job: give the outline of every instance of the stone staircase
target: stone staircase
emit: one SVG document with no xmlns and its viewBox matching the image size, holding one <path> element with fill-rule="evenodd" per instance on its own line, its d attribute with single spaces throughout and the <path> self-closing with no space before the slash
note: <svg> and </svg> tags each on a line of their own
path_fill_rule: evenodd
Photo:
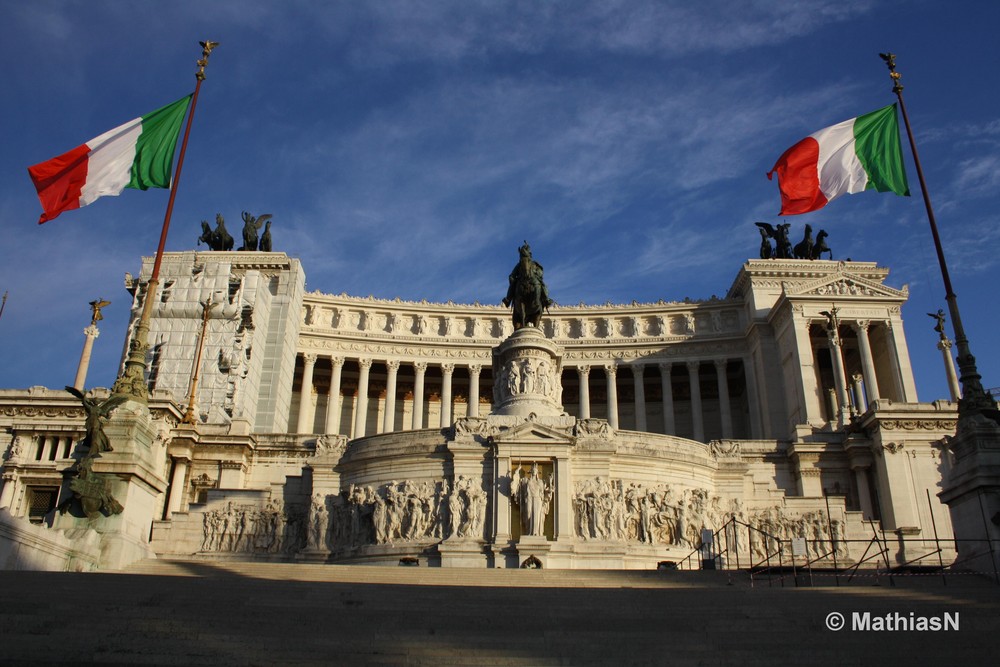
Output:
<svg viewBox="0 0 1000 667">
<path fill-rule="evenodd" d="M 1000 585 L 978 577 L 952 577 L 945 586 L 939 577 L 897 577 L 892 587 L 886 578 L 839 586 L 818 572 L 812 587 L 795 587 L 791 579 L 757 579 L 752 587 L 745 572 L 487 570 L 150 559 L 119 573 L 0 572 L 0 664 L 287 665 L 865 665 L 992 664 L 993 645 L 1000 629 Z M 850 629 L 851 612 L 939 617 L 943 612 L 960 613 L 958 632 L 857 632 Z M 848 617 L 848 628 L 834 633 L 824 623 L 832 611 Z"/>
</svg>

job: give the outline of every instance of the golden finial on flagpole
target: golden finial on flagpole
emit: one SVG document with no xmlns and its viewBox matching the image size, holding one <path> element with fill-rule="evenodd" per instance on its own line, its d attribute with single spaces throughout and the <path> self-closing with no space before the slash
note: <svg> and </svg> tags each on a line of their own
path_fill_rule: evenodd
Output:
<svg viewBox="0 0 1000 667">
<path fill-rule="evenodd" d="M 219 42 L 215 42 L 207 40 L 199 42 L 203 49 L 202 56 L 203 57 L 195 63 L 200 67 L 196 75 L 199 81 L 205 80 L 204 70 L 208 63 L 208 59 L 213 49 L 219 45 Z"/>
</svg>

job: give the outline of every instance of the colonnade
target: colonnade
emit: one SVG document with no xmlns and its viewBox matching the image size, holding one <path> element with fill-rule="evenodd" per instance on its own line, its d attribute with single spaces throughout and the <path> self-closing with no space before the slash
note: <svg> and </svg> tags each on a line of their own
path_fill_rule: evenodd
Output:
<svg viewBox="0 0 1000 667">
<path fill-rule="evenodd" d="M 881 323 L 884 342 L 881 348 L 887 357 L 883 362 L 881 375 L 875 356 L 870 336 L 875 323 L 865 320 L 840 322 L 836 328 L 826 327 L 825 342 L 817 344 L 814 338 L 814 353 L 824 346 L 830 355 L 834 386 L 826 386 L 819 380 L 820 387 L 825 389 L 826 410 L 829 418 L 842 424 L 846 423 L 852 414 L 863 414 L 872 403 L 884 396 L 898 401 L 915 400 L 910 394 L 900 366 L 894 333 L 890 322 Z M 845 338 L 842 334 L 843 327 L 853 334 L 852 338 Z M 856 340 L 856 346 L 849 349 L 845 344 Z M 811 321 L 809 327 L 815 326 L 816 322 Z"/>
<path fill-rule="evenodd" d="M 469 363 L 386 360 L 335 355 L 326 357 L 330 365 L 329 384 L 321 381 L 322 390 L 326 392 L 325 413 L 316 414 L 323 402 L 315 381 L 318 354 L 308 352 L 301 355 L 301 382 L 296 389 L 300 400 L 293 432 L 343 432 L 351 438 L 396 431 L 450 426 L 456 419 L 489 414 L 492 389 L 492 368 L 481 363 Z M 621 428 L 622 413 L 634 415 L 627 427 L 650 432 L 650 415 L 662 415 L 662 424 L 653 427 L 667 434 L 677 434 L 678 406 L 675 395 L 675 380 L 685 396 L 684 415 L 691 419 L 689 436 L 698 441 L 706 441 L 706 400 L 712 403 L 711 417 L 720 421 L 710 429 L 712 437 L 760 437 L 759 419 L 753 413 L 756 407 L 741 404 L 740 409 L 751 413 L 740 433 L 735 433 L 732 388 L 739 395 L 752 395 L 750 387 L 730 387 L 729 362 L 746 367 L 742 359 L 719 358 L 704 360 L 616 362 L 569 365 L 562 370 L 563 404 L 579 418 L 590 418 L 597 411 L 615 428 Z M 646 372 L 651 367 L 659 370 L 659 394 L 652 402 L 647 399 L 651 379 L 655 390 L 655 374 Z M 701 376 L 703 363 L 714 368 L 715 381 L 704 389 Z M 631 394 L 631 412 L 619 405 L 621 391 Z M 345 362 L 350 368 L 349 380 L 344 377 Z M 592 369 L 604 374 L 592 379 Z M 597 394 L 600 403 L 595 403 L 590 396 Z M 402 383 L 400 369 L 407 370 Z M 435 404 L 435 410 L 429 410 L 429 400 Z M 433 380 L 428 379 L 428 370 L 433 370 Z M 377 405 L 370 404 L 377 396 Z"/>
</svg>

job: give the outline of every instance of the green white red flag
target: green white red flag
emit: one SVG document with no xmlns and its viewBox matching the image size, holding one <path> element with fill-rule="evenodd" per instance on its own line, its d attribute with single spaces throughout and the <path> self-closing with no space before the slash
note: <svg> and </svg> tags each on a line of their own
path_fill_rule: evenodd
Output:
<svg viewBox="0 0 1000 667">
<path fill-rule="evenodd" d="M 113 129 L 59 156 L 27 168 L 35 185 L 43 210 L 39 224 L 53 219 L 63 212 L 87 205 L 102 196 L 118 196 L 125 187 L 141 190 L 170 187 L 174 155 L 183 119 L 193 97 L 189 95 L 177 101 Z"/>
<path fill-rule="evenodd" d="M 785 151 L 768 174 L 768 180 L 776 173 L 782 200 L 781 215 L 800 214 L 818 210 L 837 197 L 873 189 L 879 192 L 891 191 L 903 196 L 910 196 L 902 155 L 896 109 L 896 105 L 892 104 L 876 111 L 815 132 Z"/>
</svg>

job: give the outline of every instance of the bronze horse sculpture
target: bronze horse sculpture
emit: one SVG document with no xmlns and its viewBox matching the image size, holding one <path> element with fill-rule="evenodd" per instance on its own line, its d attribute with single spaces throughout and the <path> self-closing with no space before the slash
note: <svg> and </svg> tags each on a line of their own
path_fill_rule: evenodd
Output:
<svg viewBox="0 0 1000 667">
<path fill-rule="evenodd" d="M 507 294 L 502 301 L 503 305 L 512 308 L 512 317 L 515 330 L 529 325 L 537 328 L 545 309 L 554 303 L 549 297 L 543 278 L 543 267 L 532 258 L 530 247 L 526 241 L 519 251 L 519 261 L 510 274 Z"/>
</svg>

